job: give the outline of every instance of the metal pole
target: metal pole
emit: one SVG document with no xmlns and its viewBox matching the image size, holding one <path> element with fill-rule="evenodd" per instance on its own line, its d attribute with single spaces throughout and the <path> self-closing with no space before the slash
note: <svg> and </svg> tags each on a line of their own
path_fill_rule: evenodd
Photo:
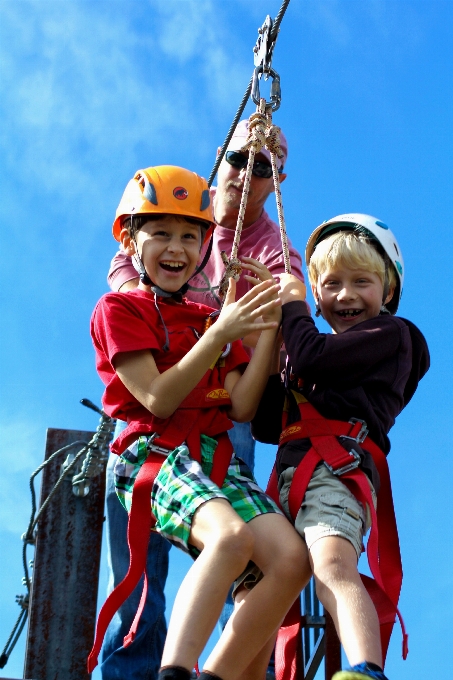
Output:
<svg viewBox="0 0 453 680">
<path fill-rule="evenodd" d="M 76 497 L 72 489 L 71 476 L 63 483 L 39 520 L 33 571 L 29 621 L 25 660 L 24 677 L 36 680 L 88 680 L 89 676 L 86 669 L 86 660 L 94 638 L 102 531 L 104 516 L 105 474 L 101 473 L 92 480 L 90 491 L 86 497 Z M 47 434 L 45 458 L 64 446 L 78 440 L 90 441 L 94 432 L 57 429 L 48 429 Z M 65 454 L 58 457 L 44 469 L 41 490 L 41 504 L 58 480 Z"/>
<path fill-rule="evenodd" d="M 324 633 L 325 637 L 325 680 L 331 680 L 334 674 L 340 670 L 341 670 L 341 645 L 332 619 L 326 610 L 324 610 L 325 622 L 325 629 Z"/>
</svg>

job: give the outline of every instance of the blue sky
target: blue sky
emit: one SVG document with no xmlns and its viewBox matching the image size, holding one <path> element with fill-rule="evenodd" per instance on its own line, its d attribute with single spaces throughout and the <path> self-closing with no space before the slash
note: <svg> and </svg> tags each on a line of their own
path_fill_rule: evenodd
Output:
<svg viewBox="0 0 453 680">
<path fill-rule="evenodd" d="M 21 592 L 20 539 L 29 517 L 28 476 L 42 461 L 46 427 L 94 430 L 98 418 L 77 403 L 82 396 L 100 402 L 102 387 L 96 373 L 87 324 L 96 301 L 106 290 L 105 274 L 116 247 L 110 229 L 123 188 L 137 168 L 166 163 L 186 166 L 207 177 L 254 68 L 252 48 L 266 13 L 276 16 L 281 1 L 227 0 L 0 0 L 1 91 L 0 95 L 1 193 L 0 217 L 5 241 L 1 250 L 1 454 L 5 465 L 0 484 L 0 606 L 0 649 L 4 644 L 19 612 L 13 596 Z M 404 254 L 407 275 L 400 313 L 418 324 L 428 339 L 433 366 L 392 432 L 390 461 L 405 573 L 401 605 L 410 636 L 410 653 L 406 663 L 400 659 L 400 635 L 395 631 L 386 668 L 390 678 L 405 680 L 432 675 L 446 657 L 444 648 L 452 625 L 452 524 L 448 517 L 453 481 L 445 458 L 450 448 L 452 363 L 451 334 L 452 181 L 453 61 L 452 38 L 453 4 L 447 0 L 292 0 L 283 22 L 272 65 L 281 75 L 282 107 L 273 117 L 289 138 L 288 178 L 282 188 L 290 239 L 302 252 L 309 233 L 323 220 L 348 211 L 374 214 L 394 230 Z M 257 476 L 264 485 L 275 454 L 272 447 L 258 446 Z M 168 586 L 169 602 L 187 565 L 174 550 Z M 22 677 L 24 637 L 1 674 Z M 106 564 L 101 565 L 101 589 L 106 587 Z"/>
</svg>

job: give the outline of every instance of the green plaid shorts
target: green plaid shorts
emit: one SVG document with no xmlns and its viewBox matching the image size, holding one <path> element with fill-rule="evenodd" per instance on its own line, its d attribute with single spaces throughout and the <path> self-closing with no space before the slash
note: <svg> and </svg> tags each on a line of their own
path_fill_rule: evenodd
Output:
<svg viewBox="0 0 453 680">
<path fill-rule="evenodd" d="M 262 514 L 271 513 L 282 514 L 278 507 L 259 487 L 247 465 L 233 454 L 224 483 L 221 489 L 209 478 L 217 441 L 201 434 L 201 464 L 191 458 L 187 447 L 183 445 L 173 450 L 164 461 L 154 483 L 151 496 L 151 508 L 156 520 L 155 530 L 159 532 L 173 544 L 194 557 L 200 553 L 189 542 L 192 519 L 195 512 L 200 505 L 215 498 L 222 498 L 228 501 L 241 518 L 246 522 Z M 148 454 L 148 437 L 141 435 L 119 458 L 115 466 L 115 484 L 118 497 L 128 512 L 131 507 L 133 486 L 138 473 Z"/>
</svg>

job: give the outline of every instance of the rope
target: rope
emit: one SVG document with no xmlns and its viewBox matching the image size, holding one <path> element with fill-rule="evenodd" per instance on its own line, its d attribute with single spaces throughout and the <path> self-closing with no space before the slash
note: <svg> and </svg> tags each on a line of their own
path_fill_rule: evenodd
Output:
<svg viewBox="0 0 453 680">
<path fill-rule="evenodd" d="M 281 130 L 279 127 L 272 124 L 272 105 L 266 105 L 267 128 L 266 141 L 266 148 L 270 151 L 273 174 L 276 202 L 280 232 L 284 262 L 285 273 L 291 274 L 291 265 L 289 251 L 289 247 L 280 186 L 280 180 L 278 171 L 276 158 L 284 157 L 280 147 L 280 134 Z"/>
<path fill-rule="evenodd" d="M 261 151 L 266 142 L 266 131 L 265 100 L 263 99 L 260 103 L 258 111 L 250 116 L 249 123 L 249 133 L 248 138 L 245 144 L 241 149 L 242 152 L 249 151 L 248 163 L 245 177 L 242 196 L 231 254 L 231 259 L 236 259 L 240 240 L 248 197 L 255 155 Z"/>
<path fill-rule="evenodd" d="M 283 155 L 280 145 L 280 128 L 272 124 L 272 103 L 267 104 L 265 99 L 261 99 L 256 113 L 251 115 L 249 121 L 249 132 L 247 140 L 240 150 L 242 152 L 249 152 L 246 174 L 244 180 L 243 189 L 230 259 L 229 260 L 223 250 L 221 254 L 225 267 L 225 271 L 219 286 L 219 296 L 223 299 L 228 288 L 228 279 L 233 278 L 238 282 L 241 272 L 241 265 L 237 256 L 247 203 L 255 155 L 265 146 L 270 151 L 279 224 L 284 262 L 285 273 L 291 273 L 291 266 L 288 239 L 286 229 L 277 163 L 277 157 L 282 159 Z"/>
<path fill-rule="evenodd" d="M 221 256 L 223 263 L 225 266 L 225 270 L 219 285 L 218 294 L 222 303 L 228 289 L 228 285 L 229 278 L 233 278 L 235 281 L 239 281 L 240 276 L 242 272 L 241 262 L 236 258 L 231 257 L 229 260 L 225 251 L 221 251 Z"/>
<path fill-rule="evenodd" d="M 249 154 L 246 173 L 244 181 L 242 195 L 230 258 L 229 261 L 224 251 L 221 252 L 222 259 L 226 267 L 225 271 L 219 286 L 219 296 L 223 299 L 228 287 L 228 281 L 230 277 L 238 281 L 242 270 L 240 262 L 237 257 L 247 203 L 255 155 L 260 152 L 266 142 L 266 128 L 267 122 L 265 112 L 265 100 L 262 99 L 256 113 L 251 115 L 249 121 L 249 131 L 247 140 L 241 151 L 249 151 Z"/>
</svg>

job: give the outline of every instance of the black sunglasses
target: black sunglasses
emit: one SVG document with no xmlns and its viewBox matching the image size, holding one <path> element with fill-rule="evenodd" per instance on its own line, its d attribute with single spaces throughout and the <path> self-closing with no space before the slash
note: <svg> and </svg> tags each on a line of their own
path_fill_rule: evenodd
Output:
<svg viewBox="0 0 453 680">
<path fill-rule="evenodd" d="M 233 168 L 242 169 L 246 167 L 248 162 L 248 156 L 236 151 L 227 151 L 225 155 L 225 159 Z M 252 174 L 258 177 L 267 179 L 272 177 L 272 166 L 262 161 L 254 161 L 252 170 Z M 283 167 L 277 171 L 281 174 Z"/>
</svg>

